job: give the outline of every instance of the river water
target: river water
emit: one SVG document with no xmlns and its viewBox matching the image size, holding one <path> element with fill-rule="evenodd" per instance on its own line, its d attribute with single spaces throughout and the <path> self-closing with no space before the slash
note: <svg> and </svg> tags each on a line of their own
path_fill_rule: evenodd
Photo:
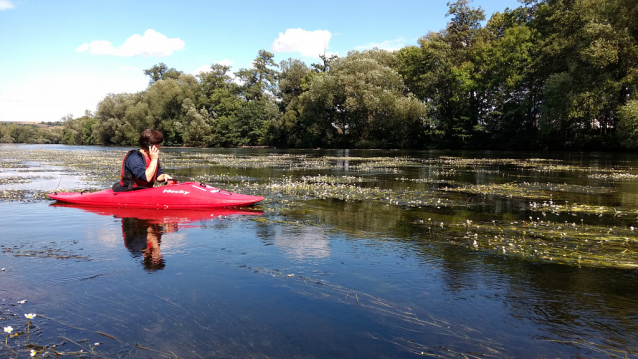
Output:
<svg viewBox="0 0 638 359">
<path fill-rule="evenodd" d="M 30 349 L 43 357 L 56 351 L 79 357 L 228 357 L 289 358 L 404 357 L 475 358 L 638 357 L 638 292 L 637 251 L 638 156 L 625 154 L 420 151 L 292 151 L 257 149 L 218 150 L 163 149 L 164 169 L 182 180 L 196 180 L 238 192 L 264 195 L 266 200 L 252 208 L 181 211 L 109 209 L 61 206 L 41 195 L 62 188 L 106 188 L 116 176 L 124 148 L 54 146 L 0 145 L 0 191 L 5 195 L 0 205 L 0 326 L 14 328 L 0 354 L 26 357 Z M 25 313 L 39 314 L 28 325 Z"/>
</svg>

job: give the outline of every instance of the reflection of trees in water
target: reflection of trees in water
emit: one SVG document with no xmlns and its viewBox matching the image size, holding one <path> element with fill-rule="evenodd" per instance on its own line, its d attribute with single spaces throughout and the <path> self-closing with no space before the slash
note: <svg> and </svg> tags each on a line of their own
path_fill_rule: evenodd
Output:
<svg viewBox="0 0 638 359">
<path fill-rule="evenodd" d="M 441 278 L 446 289 L 446 292 L 460 292 L 466 290 L 476 290 L 479 285 L 482 274 L 477 272 L 475 264 L 469 263 L 466 252 L 458 247 L 452 246 L 444 246 L 438 251 L 441 261 Z"/>
<path fill-rule="evenodd" d="M 474 291 L 481 285 L 489 291 L 503 297 L 507 314 L 521 322 L 521 332 L 541 328 L 541 340 L 558 341 L 598 353 L 618 355 L 614 350 L 636 352 L 638 340 L 638 309 L 636 305 L 638 296 L 638 275 L 633 271 L 573 267 L 561 265 L 529 263 L 525 261 L 506 259 L 493 255 L 479 256 L 473 255 L 459 248 L 450 248 L 428 253 L 436 256 L 440 254 L 442 273 L 447 292 Z M 493 281 L 486 283 L 485 279 Z"/>
<path fill-rule="evenodd" d="M 322 200 L 320 201 L 309 201 L 302 209 L 290 211 L 288 215 L 306 221 L 311 220 L 314 218 L 321 223 L 337 228 L 342 231 L 349 232 L 357 232 L 361 231 L 372 232 L 379 232 L 396 231 L 398 222 L 404 219 L 404 210 L 396 206 L 388 206 L 374 202 L 349 202 L 334 200 Z"/>
<path fill-rule="evenodd" d="M 634 271 L 571 267 L 558 265 L 535 265 L 521 262 L 518 273 L 510 273 L 506 276 L 510 281 L 507 293 L 512 315 L 532 320 L 538 325 L 548 328 L 550 333 L 563 340 L 583 339 L 625 349 L 638 350 L 638 308 L 635 303 L 638 296 L 638 277 Z"/>
<path fill-rule="evenodd" d="M 142 257 L 142 264 L 147 271 L 153 271 L 162 269 L 166 266 L 160 250 L 161 238 L 162 234 L 174 231 L 176 226 L 175 224 L 157 224 L 150 221 L 134 218 L 122 218 L 122 230 L 125 247 L 129 250 L 134 257 Z"/>
</svg>

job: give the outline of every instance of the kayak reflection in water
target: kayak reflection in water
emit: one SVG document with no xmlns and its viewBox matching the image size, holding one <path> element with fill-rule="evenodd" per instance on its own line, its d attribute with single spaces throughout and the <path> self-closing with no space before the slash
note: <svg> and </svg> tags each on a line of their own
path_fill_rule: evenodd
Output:
<svg viewBox="0 0 638 359">
<path fill-rule="evenodd" d="M 113 191 L 120 192 L 153 187 L 155 182 L 166 182 L 173 178 L 167 174 L 164 175 L 159 159 L 161 144 L 163 141 L 163 136 L 159 131 L 151 129 L 146 129 L 141 134 L 138 141 L 140 146 L 140 150 L 129 150 L 122 161 L 120 180 L 113 185 Z"/>
<path fill-rule="evenodd" d="M 142 256 L 142 263 L 145 269 L 150 272 L 163 269 L 165 264 L 160 251 L 161 238 L 162 234 L 173 232 L 177 230 L 177 224 L 162 224 L 152 223 L 152 221 L 134 218 L 122 218 L 122 229 L 125 247 L 129 250 L 134 257 L 138 257 Z"/>
</svg>

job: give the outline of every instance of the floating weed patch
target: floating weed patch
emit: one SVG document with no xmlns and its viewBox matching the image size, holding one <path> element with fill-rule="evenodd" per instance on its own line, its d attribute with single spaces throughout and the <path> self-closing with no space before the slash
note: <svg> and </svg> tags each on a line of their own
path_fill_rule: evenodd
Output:
<svg viewBox="0 0 638 359">
<path fill-rule="evenodd" d="M 22 163 L 28 172 L 50 172 L 54 170 L 40 168 L 42 164 L 56 167 L 54 171 L 69 174 L 74 174 L 83 178 L 86 182 L 99 183 L 101 184 L 109 181 L 113 181 L 117 178 L 122 158 L 125 152 L 113 151 L 68 151 L 46 150 L 42 149 L 36 150 L 12 150 L 4 149 L 0 151 L 0 160 L 10 159 Z M 33 165 L 26 165 L 27 162 Z"/>
<path fill-rule="evenodd" d="M 275 194 L 291 196 L 292 197 L 329 199 L 352 200 L 359 200 L 363 199 L 376 200 L 386 198 L 390 191 L 377 188 L 366 188 L 344 183 L 315 182 L 312 177 L 301 178 L 301 180 L 294 180 L 293 177 L 286 177 L 281 181 L 273 182 L 266 184 L 265 189 L 270 192 Z"/>
<path fill-rule="evenodd" d="M 49 199 L 48 195 L 48 191 L 29 190 L 17 189 L 0 189 L 0 201 L 15 202 L 33 202 L 38 201 L 45 200 Z"/>
<path fill-rule="evenodd" d="M 277 199 L 292 200 L 323 199 L 334 199 L 346 201 L 380 201 L 388 204 L 412 207 L 432 206 L 439 208 L 444 207 L 467 206 L 465 201 L 456 202 L 436 195 L 435 191 L 427 191 L 411 190 L 397 191 L 389 189 L 383 189 L 376 187 L 362 187 L 349 183 L 359 180 L 337 177 L 331 178 L 322 176 L 302 177 L 298 179 L 289 176 L 282 179 L 264 183 L 242 183 L 229 187 L 230 191 L 248 194 L 260 193 L 271 200 Z"/>
<path fill-rule="evenodd" d="M 452 244 L 462 245 L 475 250 L 501 254 L 536 261 L 549 262 L 580 266 L 626 268 L 631 269 L 638 268 L 638 234 L 636 228 L 607 227 L 565 222 L 561 223 L 548 221 L 534 220 L 530 216 L 530 221 L 496 221 L 484 223 L 474 223 L 470 219 L 464 222 L 448 223 L 433 221 L 417 221 L 412 224 L 427 226 L 429 231 L 445 238 Z"/>
<path fill-rule="evenodd" d="M 601 173 L 588 175 L 588 178 L 598 179 L 602 180 L 625 181 L 634 181 L 638 180 L 638 176 L 637 174 L 625 173 L 621 173 L 615 172 L 613 173 Z"/>
<path fill-rule="evenodd" d="M 485 195 L 494 195 L 511 198 L 542 199 L 552 199 L 555 192 L 562 193 L 572 193 L 598 195 L 601 194 L 613 193 L 614 189 L 605 187 L 601 187 L 561 184 L 549 183 L 529 183 L 525 182 L 521 183 L 515 182 L 510 183 L 478 185 L 464 185 L 456 187 L 445 187 L 440 190 L 450 192 L 458 192 Z"/>
<path fill-rule="evenodd" d="M 18 184 L 31 183 L 33 178 L 35 177 L 26 177 L 12 176 L 9 176 L 5 177 L 0 177 L 0 185 L 14 184 Z"/>
<path fill-rule="evenodd" d="M 8 189 L 0 189 L 0 201 L 15 202 L 35 202 L 45 200 L 51 200 L 48 196 L 52 191 L 35 190 L 31 189 L 27 190 L 23 189 L 6 188 Z M 70 188 L 60 187 L 54 192 L 79 192 L 86 191 L 90 192 L 102 190 L 105 188 L 97 187 L 91 187 L 84 186 L 80 187 L 76 187 Z"/>
<path fill-rule="evenodd" d="M 25 164 L 19 162 L 19 161 L 12 158 L 2 158 L 2 161 L 0 161 L 0 168 L 8 168 L 13 169 L 28 168 L 29 166 Z"/>
<path fill-rule="evenodd" d="M 241 156 L 224 154 L 204 153 L 179 153 L 163 152 L 162 162 L 165 166 L 177 168 L 198 167 L 217 167 L 240 168 L 275 168 L 291 170 L 314 169 L 327 169 L 332 167 L 328 161 L 324 158 L 313 158 L 303 155 L 274 154 L 259 156 Z"/>
<path fill-rule="evenodd" d="M 507 166 L 534 169 L 543 169 L 552 166 L 560 166 L 560 160 L 548 159 L 541 159 L 535 158 L 522 160 L 520 159 L 496 158 L 464 158 L 456 157 L 442 156 L 435 159 L 427 160 L 427 163 L 443 165 L 449 168 L 474 168 L 500 166 Z M 578 167 L 572 167 L 568 166 L 564 168 L 576 169 Z"/>
<path fill-rule="evenodd" d="M 543 191 L 560 192 L 567 193 L 590 194 L 595 195 L 612 193 L 616 191 L 612 188 L 606 187 L 591 186 L 577 185 L 554 183 L 541 183 L 537 182 L 533 183 L 525 183 L 527 182 L 519 184 L 521 188 L 528 189 L 532 191 Z"/>
<path fill-rule="evenodd" d="M 568 165 L 562 163 L 562 160 L 533 158 L 523 160 L 519 159 L 489 158 L 465 158 L 440 156 L 440 158 L 423 161 L 432 164 L 439 164 L 446 167 L 459 168 L 468 168 L 472 169 L 484 167 L 501 166 L 506 166 L 534 171 L 535 172 L 560 172 L 564 171 L 571 172 L 585 172 L 608 173 L 617 172 L 617 169 Z"/>
<path fill-rule="evenodd" d="M 52 176 L 39 176 L 33 175 L 31 176 L 6 176 L 0 177 L 0 186 L 12 185 L 17 185 L 31 183 L 35 180 L 50 180 L 56 178 Z"/>
<path fill-rule="evenodd" d="M 244 176 L 225 174 L 216 174 L 212 175 L 204 175 L 192 177 L 191 176 L 190 180 L 195 182 L 212 183 L 218 182 L 219 183 L 234 182 L 253 181 L 257 181 L 258 179 L 250 177 Z"/>
<path fill-rule="evenodd" d="M 417 183 L 434 184 L 439 184 L 454 185 L 455 183 L 456 182 L 450 180 L 446 180 L 427 178 L 414 178 L 398 177 L 394 179 L 402 182 L 413 182 Z"/>
<path fill-rule="evenodd" d="M 349 161 L 348 169 L 352 171 L 365 172 L 382 172 L 397 173 L 401 171 L 401 168 L 416 167 L 421 166 L 420 162 L 414 159 L 402 157 L 403 158 L 379 157 L 369 157 L 363 158 L 359 157 L 355 158 L 351 157 L 325 157 L 325 159 L 330 160 L 336 163 L 340 161 Z"/>
<path fill-rule="evenodd" d="M 565 202 L 564 204 L 560 204 L 551 200 L 549 201 L 545 201 L 541 203 L 533 202 L 529 204 L 529 208 L 534 211 L 547 212 L 555 214 L 565 213 L 575 215 L 580 214 L 597 215 L 601 217 L 604 215 L 611 215 L 615 217 L 621 217 L 625 215 L 638 215 L 638 208 L 628 208 L 621 210 L 619 210 L 613 207 L 581 204 Z"/>
<path fill-rule="evenodd" d="M 318 175 L 316 176 L 302 176 L 301 179 L 304 182 L 317 183 L 340 184 L 362 183 L 368 181 L 372 181 L 369 179 L 365 179 L 361 177 L 349 176 L 333 176 L 325 175 L 327 176 Z"/>
<path fill-rule="evenodd" d="M 409 158 L 375 157 L 344 157 L 328 156 L 312 157 L 304 155 L 282 154 L 276 154 L 257 156 L 242 156 L 206 153 L 189 153 L 169 157 L 163 162 L 171 166 L 185 167 L 206 166 L 219 166 L 233 168 L 276 168 L 286 170 L 326 170 L 347 168 L 348 170 L 358 172 L 399 172 L 400 168 L 421 166 L 422 162 L 418 160 Z"/>
<path fill-rule="evenodd" d="M 29 245 L 24 243 L 14 245 L 10 247 L 4 245 L 0 246 L 3 255 L 11 255 L 15 257 L 51 258 L 56 259 L 73 259 L 90 260 L 89 257 L 76 254 L 68 250 L 56 248 L 56 242 L 48 242 L 35 245 L 33 244 Z"/>
</svg>

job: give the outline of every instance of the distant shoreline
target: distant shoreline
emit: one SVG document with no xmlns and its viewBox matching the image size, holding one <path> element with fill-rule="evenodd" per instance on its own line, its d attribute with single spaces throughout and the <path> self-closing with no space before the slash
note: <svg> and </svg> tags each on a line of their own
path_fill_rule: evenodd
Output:
<svg viewBox="0 0 638 359">
<path fill-rule="evenodd" d="M 50 123 L 55 123 L 55 121 L 49 121 L 51 122 L 43 121 L 38 121 L 40 122 L 32 121 L 1 121 L 0 119 L 0 125 L 3 124 L 11 124 L 24 125 L 45 126 L 62 126 L 62 124 L 51 125 Z"/>
</svg>

